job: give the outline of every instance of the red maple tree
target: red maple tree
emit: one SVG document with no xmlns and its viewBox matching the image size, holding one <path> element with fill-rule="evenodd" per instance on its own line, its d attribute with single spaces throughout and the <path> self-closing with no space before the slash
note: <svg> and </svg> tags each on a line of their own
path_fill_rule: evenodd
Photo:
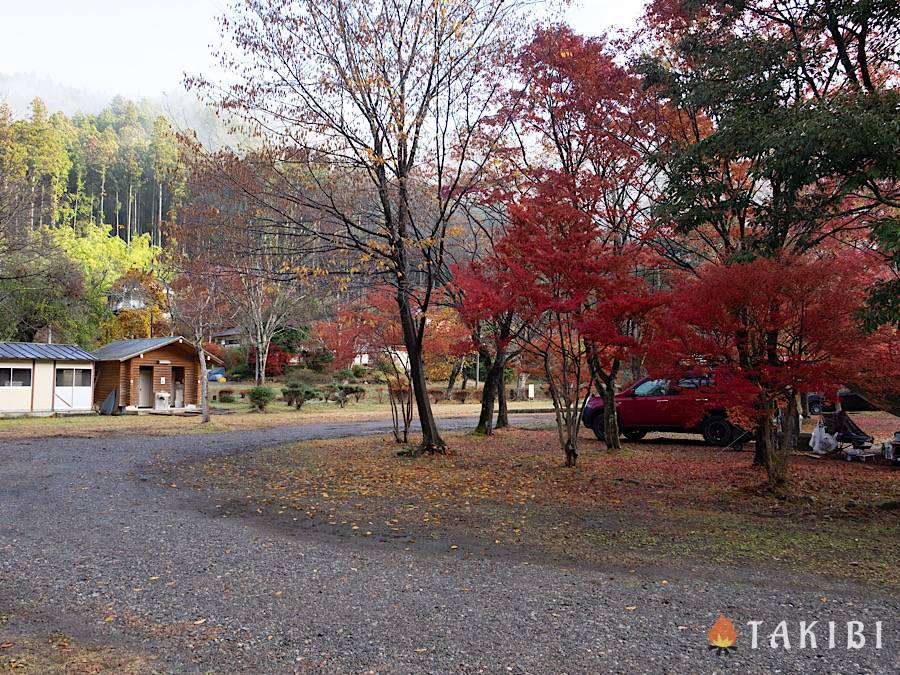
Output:
<svg viewBox="0 0 900 675">
<path fill-rule="evenodd" d="M 507 278 L 507 286 L 525 326 L 518 336 L 518 342 L 530 357 L 541 364 L 555 410 L 560 447 L 564 453 L 566 466 L 576 465 L 581 404 L 591 380 L 586 362 L 587 350 L 580 328 L 582 318 L 591 306 L 606 251 L 591 215 L 579 206 L 586 194 L 571 177 L 563 173 L 548 173 L 533 196 L 526 197 L 509 206 L 511 225 L 507 234 L 495 247 L 498 268 Z"/>
<path fill-rule="evenodd" d="M 695 276 L 683 278 L 676 284 L 665 330 L 657 336 L 656 351 L 657 363 L 716 367 L 719 391 L 730 401 L 733 414 L 750 420 L 760 428 L 762 456 L 770 484 L 781 484 L 787 479 L 790 453 L 796 449 L 799 416 L 798 397 L 802 391 L 821 391 L 834 394 L 839 386 L 857 380 L 880 383 L 884 387 L 895 387 L 900 375 L 900 360 L 896 354 L 896 331 L 890 327 L 869 335 L 861 329 L 856 315 L 864 301 L 864 289 L 872 282 L 866 256 L 845 249 L 800 255 L 786 255 L 725 265 L 709 264 Z"/>
<path fill-rule="evenodd" d="M 333 358 L 328 364 L 329 370 L 343 370 L 349 368 L 357 357 L 366 351 L 366 345 L 363 338 L 364 327 L 350 305 L 343 305 L 338 307 L 332 320 L 323 320 L 314 322 L 312 329 L 312 334 L 315 339 L 331 352 Z"/>
<path fill-rule="evenodd" d="M 487 337 L 475 337 L 479 350 L 492 368 L 501 372 L 511 340 L 526 345 L 526 361 L 541 363 L 557 411 L 560 439 L 568 465 L 575 465 L 580 401 L 592 378 L 609 397 L 608 445 L 619 447 L 613 399 L 621 360 L 642 341 L 641 321 L 656 303 L 645 281 L 649 260 L 641 249 L 654 222 L 649 208 L 659 188 L 658 166 L 645 160 L 648 152 L 660 142 L 659 103 L 643 89 L 639 78 L 619 61 L 616 47 L 604 38 L 585 38 L 564 25 L 539 30 L 518 56 L 517 71 L 522 85 L 511 90 L 497 121 L 511 130 L 495 151 L 494 186 L 486 201 L 506 226 L 492 256 L 454 271 L 462 296 L 462 313 L 477 335 L 485 325 Z M 485 386 L 479 429 L 489 434 L 495 386 Z M 586 342 L 583 329 L 594 337 Z"/>
<path fill-rule="evenodd" d="M 525 322 L 526 304 L 521 297 L 518 282 L 501 256 L 492 253 L 489 257 L 474 261 L 466 266 L 455 266 L 451 268 L 455 295 L 458 299 L 457 307 L 460 317 L 469 330 L 469 343 L 487 367 L 479 417 L 476 433 L 491 435 L 494 429 L 494 406 L 499 400 L 499 407 L 496 428 L 509 425 L 505 407 L 503 374 L 510 359 L 515 358 L 519 352 L 515 342 L 529 325 Z"/>
</svg>

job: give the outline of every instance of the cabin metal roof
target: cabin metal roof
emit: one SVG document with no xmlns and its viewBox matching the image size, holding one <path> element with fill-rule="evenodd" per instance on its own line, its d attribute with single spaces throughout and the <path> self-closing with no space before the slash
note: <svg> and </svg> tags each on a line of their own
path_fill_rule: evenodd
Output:
<svg viewBox="0 0 900 675">
<path fill-rule="evenodd" d="M 94 355 L 78 346 L 71 344 L 56 344 L 9 342 L 0 342 L 0 358 L 7 359 L 24 359 L 70 361 L 93 361 L 97 360 Z"/>
<path fill-rule="evenodd" d="M 98 361 L 125 361 L 145 353 L 164 347 L 184 339 L 178 336 L 167 337 L 138 339 L 125 339 L 113 341 L 94 351 L 94 355 Z"/>
</svg>

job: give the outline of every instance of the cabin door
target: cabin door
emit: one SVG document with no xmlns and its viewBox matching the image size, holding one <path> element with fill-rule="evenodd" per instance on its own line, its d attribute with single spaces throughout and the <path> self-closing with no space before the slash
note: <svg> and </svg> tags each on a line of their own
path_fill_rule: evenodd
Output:
<svg viewBox="0 0 900 675">
<path fill-rule="evenodd" d="M 61 411 L 79 410 L 84 411 L 90 410 L 93 404 L 93 394 L 92 369 L 58 367 L 55 372 L 56 381 L 54 391 L 54 410 Z"/>
<path fill-rule="evenodd" d="M 149 408 L 153 406 L 153 367 L 140 367 L 139 371 L 138 394 L 138 407 L 143 408 Z"/>
</svg>

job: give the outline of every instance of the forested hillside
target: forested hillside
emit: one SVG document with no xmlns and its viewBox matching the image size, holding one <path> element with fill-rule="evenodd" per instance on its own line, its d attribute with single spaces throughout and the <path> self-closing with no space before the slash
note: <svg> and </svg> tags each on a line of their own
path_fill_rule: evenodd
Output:
<svg viewBox="0 0 900 675">
<path fill-rule="evenodd" d="M 40 99 L 32 101 L 30 117 L 15 120 L 7 107 L 0 107 L 0 131 L 3 141 L 4 174 L 26 182 L 28 206 L 17 215 L 31 228 L 43 225 L 67 225 L 76 230 L 87 223 L 109 223 L 126 242 L 146 232 L 156 244 L 161 241 L 161 223 L 173 215 L 183 180 L 178 170 L 178 148 L 176 134 L 164 116 L 148 116 L 131 102 L 116 97 L 109 106 L 96 115 L 79 114 L 72 117 L 49 111 Z"/>
<path fill-rule="evenodd" d="M 110 312 L 110 295 L 138 275 L 160 276 L 159 255 L 165 224 L 174 218 L 184 183 L 176 133 L 164 116 L 152 116 L 135 104 L 118 98 L 96 115 L 69 115 L 49 111 L 40 99 L 33 100 L 29 117 L 15 118 L 8 106 L 0 106 L 0 296 L 0 339 L 72 341 L 91 347 L 99 340 L 163 330 L 162 326 L 146 325 L 150 313 L 137 317 Z"/>
</svg>

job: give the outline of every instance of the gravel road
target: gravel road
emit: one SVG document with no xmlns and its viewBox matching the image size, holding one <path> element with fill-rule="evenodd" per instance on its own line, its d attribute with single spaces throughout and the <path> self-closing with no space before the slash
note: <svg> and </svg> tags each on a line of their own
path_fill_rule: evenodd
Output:
<svg viewBox="0 0 900 675">
<path fill-rule="evenodd" d="M 389 432 L 385 422 L 364 422 L 187 436 L 13 441 L 0 444 L 0 643 L 12 636 L 44 637 L 58 631 L 86 644 L 117 646 L 150 658 L 150 671 L 167 673 L 420 672 L 637 673 L 765 672 L 900 673 L 900 596 L 810 576 L 783 577 L 762 568 L 727 574 L 713 566 L 677 572 L 562 568 L 549 562 L 473 557 L 461 550 L 435 551 L 402 544 L 336 538 L 309 528 L 294 533 L 269 527 L 250 517 L 226 518 L 199 502 L 191 487 L 160 484 L 160 469 L 170 463 L 290 441 Z M 734 620 L 739 633 L 738 650 L 723 657 L 707 649 L 706 631 L 721 612 Z M 846 649 L 846 621 L 864 621 L 868 645 L 852 652 Z M 816 621 L 818 649 L 798 649 L 799 621 Z M 792 650 L 770 649 L 768 637 L 782 619 L 787 621 Z M 759 650 L 750 649 L 749 620 L 763 620 Z M 837 647 L 827 649 L 827 621 L 837 621 Z M 547 424 L 548 416 L 516 416 L 515 424 Z M 882 621 L 882 649 L 874 649 L 875 620 Z M 473 419 L 444 420 L 444 428 L 472 426 Z"/>
</svg>

